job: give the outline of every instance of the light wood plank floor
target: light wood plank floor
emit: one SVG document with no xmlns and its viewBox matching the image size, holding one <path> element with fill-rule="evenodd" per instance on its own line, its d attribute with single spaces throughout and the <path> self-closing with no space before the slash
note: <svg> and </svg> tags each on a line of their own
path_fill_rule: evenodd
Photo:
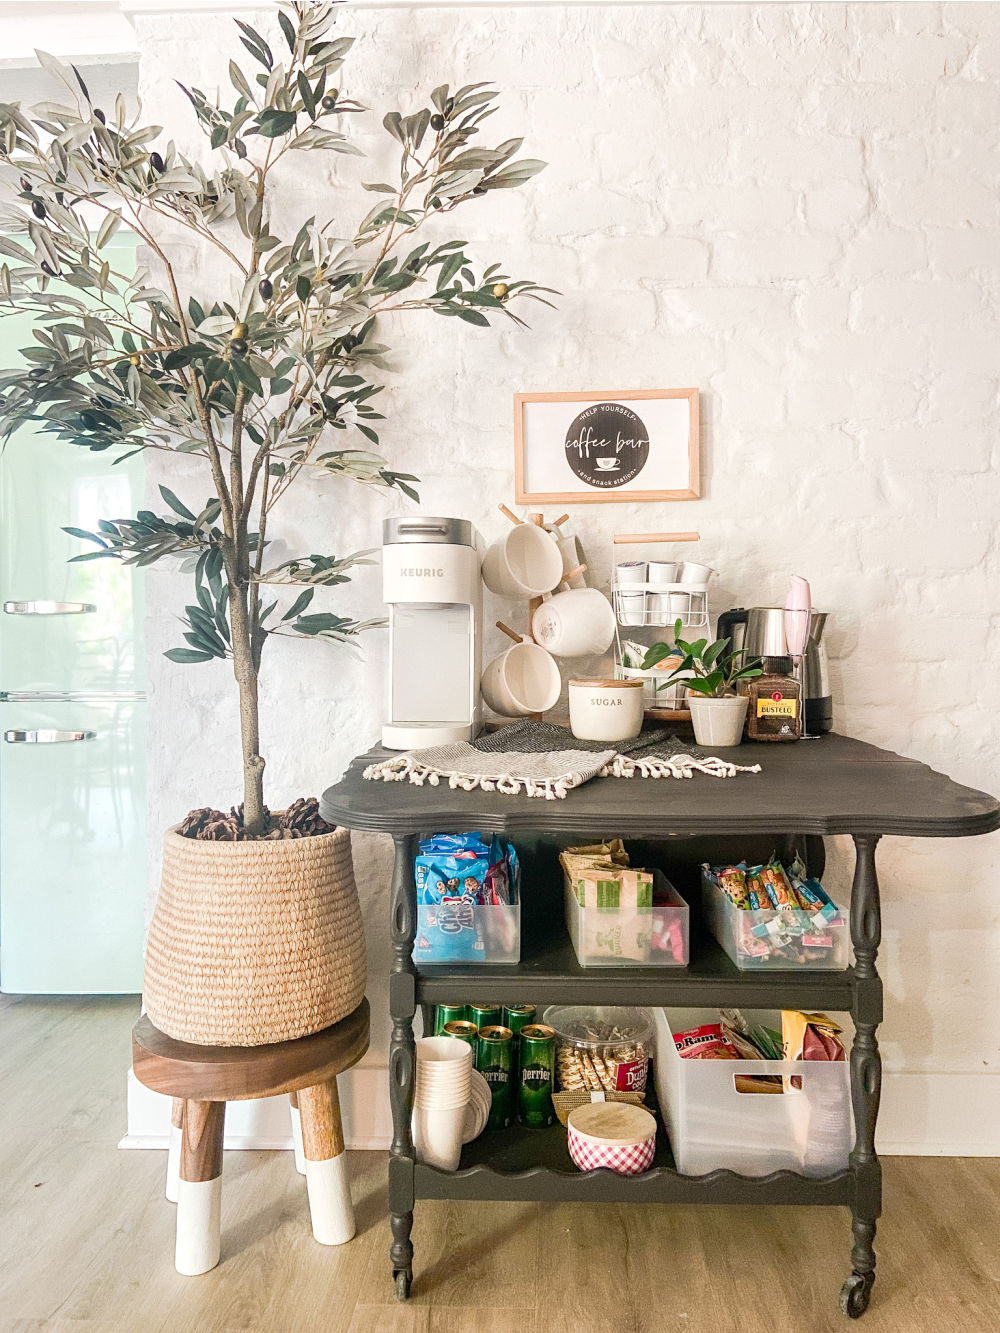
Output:
<svg viewBox="0 0 1000 1333">
<path fill-rule="evenodd" d="M 359 1229 L 355 1241 L 336 1251 L 317 1246 L 310 1237 L 303 1184 L 287 1153 L 229 1153 L 225 1164 L 222 1264 L 203 1278 L 181 1278 L 172 1267 L 173 1208 L 163 1198 L 164 1152 L 119 1152 L 114 1145 L 124 1129 L 124 1079 L 135 1000 L 0 999 L 0 1330 L 4 1333 L 384 1333 L 659 1333 L 826 1333 L 851 1327 L 837 1309 L 837 1294 L 848 1269 L 849 1227 L 845 1210 L 417 1203 L 415 1289 L 409 1306 L 396 1304 L 388 1270 L 384 1153 L 350 1155 Z M 886 1212 L 878 1238 L 879 1274 L 870 1310 L 859 1326 L 871 1333 L 994 1333 L 1000 1326 L 1000 1161 L 894 1158 L 886 1166 Z"/>
</svg>

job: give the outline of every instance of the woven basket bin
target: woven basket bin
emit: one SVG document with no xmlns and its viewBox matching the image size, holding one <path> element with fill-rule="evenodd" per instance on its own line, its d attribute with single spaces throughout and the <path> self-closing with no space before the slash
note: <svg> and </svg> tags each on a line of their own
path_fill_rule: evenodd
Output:
<svg viewBox="0 0 1000 1333">
<path fill-rule="evenodd" d="M 195 840 L 180 835 L 174 827 L 166 832 L 161 885 L 147 939 L 143 998 L 150 1021 L 174 1039 L 209 1045 L 258 1046 L 301 1037 L 325 1028 L 351 1013 L 363 1000 L 366 981 L 366 953 L 362 920 L 354 876 L 349 829 L 298 839 L 233 842 Z"/>
</svg>

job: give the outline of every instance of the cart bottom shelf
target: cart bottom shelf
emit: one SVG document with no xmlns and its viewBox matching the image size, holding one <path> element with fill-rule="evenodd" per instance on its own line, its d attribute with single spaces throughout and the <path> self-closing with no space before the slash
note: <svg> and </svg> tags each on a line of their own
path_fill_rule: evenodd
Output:
<svg viewBox="0 0 1000 1333">
<path fill-rule="evenodd" d="M 413 1174 L 416 1198 L 441 1199 L 515 1200 L 656 1203 L 850 1205 L 854 1197 L 854 1178 L 850 1169 L 815 1179 L 783 1170 L 764 1177 L 745 1177 L 724 1169 L 702 1176 L 685 1176 L 677 1172 L 667 1138 L 660 1126 L 653 1166 L 640 1176 L 620 1176 L 605 1169 L 581 1173 L 569 1158 L 565 1128 L 558 1123 L 547 1129 L 528 1129 L 515 1125 L 500 1131 L 488 1131 L 465 1147 L 458 1172 L 450 1173 L 417 1163 Z"/>
</svg>

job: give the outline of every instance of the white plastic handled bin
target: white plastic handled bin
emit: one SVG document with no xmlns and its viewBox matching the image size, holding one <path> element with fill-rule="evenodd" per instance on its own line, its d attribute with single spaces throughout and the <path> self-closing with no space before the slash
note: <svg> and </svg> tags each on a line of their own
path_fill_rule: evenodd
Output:
<svg viewBox="0 0 1000 1333">
<path fill-rule="evenodd" d="M 754 1178 L 784 1169 L 810 1176 L 825 1176 L 847 1168 L 853 1135 L 848 1062 L 682 1059 L 676 1052 L 672 1034 L 718 1021 L 718 1010 L 662 1009 L 654 1011 L 656 1048 L 655 1077 L 657 1095 L 679 1173 L 696 1176 L 725 1168 Z M 735 1079 L 756 1075 L 781 1075 L 786 1080 L 781 1094 L 738 1091 Z M 772 1011 L 743 1011 L 750 1022 L 780 1027 L 780 1016 Z M 801 1089 L 789 1086 L 787 1078 L 801 1079 Z"/>
</svg>

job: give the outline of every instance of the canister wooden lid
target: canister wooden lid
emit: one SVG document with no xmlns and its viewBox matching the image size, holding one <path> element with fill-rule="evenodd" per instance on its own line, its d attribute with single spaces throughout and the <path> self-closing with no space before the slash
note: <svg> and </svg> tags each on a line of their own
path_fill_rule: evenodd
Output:
<svg viewBox="0 0 1000 1333">
<path fill-rule="evenodd" d="M 569 685 L 573 687 L 598 688 L 642 688 L 644 683 L 642 679 L 620 679 L 600 678 L 602 679 L 578 680 L 570 680 Z"/>
<path fill-rule="evenodd" d="M 617 1102 L 592 1102 L 573 1108 L 568 1118 L 568 1125 L 594 1142 L 611 1146 L 640 1143 L 654 1136 L 656 1132 L 656 1119 L 648 1110 L 634 1104 Z"/>
</svg>

